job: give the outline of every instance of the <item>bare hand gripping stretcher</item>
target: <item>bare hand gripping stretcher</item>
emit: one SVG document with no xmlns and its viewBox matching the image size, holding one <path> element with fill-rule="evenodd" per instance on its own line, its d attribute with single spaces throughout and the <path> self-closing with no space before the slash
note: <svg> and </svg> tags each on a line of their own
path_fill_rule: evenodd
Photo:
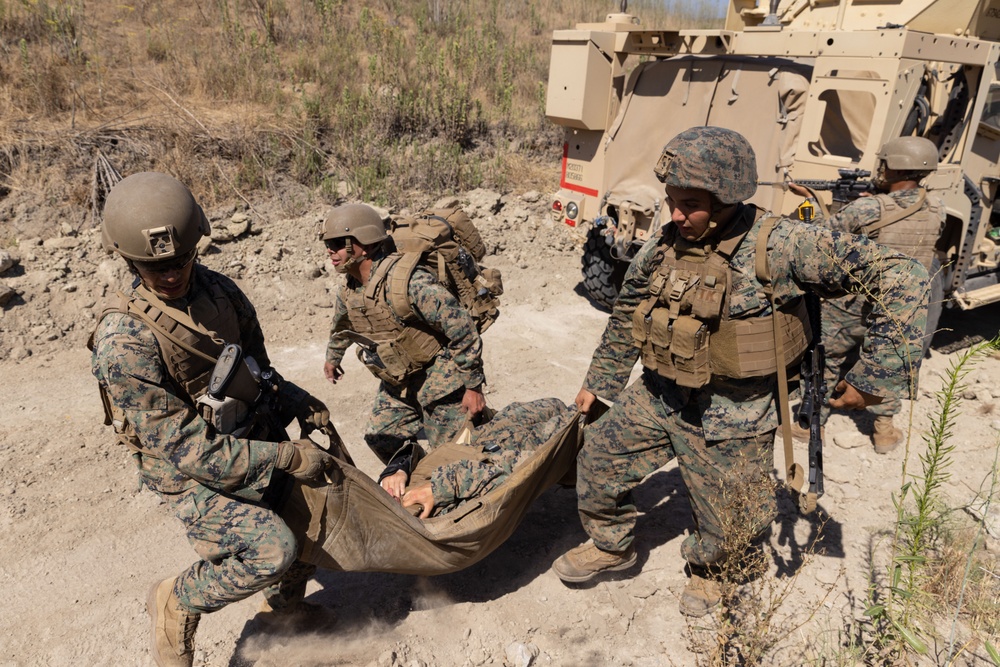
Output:
<svg viewBox="0 0 1000 667">
<path fill-rule="evenodd" d="M 346 461 L 344 456 L 337 456 L 337 467 L 328 473 L 330 483 L 314 487 L 295 481 L 290 484 L 280 514 L 299 539 L 302 561 L 333 570 L 433 575 L 451 573 L 472 565 L 488 555 L 506 540 L 520 523 L 532 502 L 547 489 L 562 480 L 573 479 L 576 456 L 582 444 L 582 416 L 571 412 L 562 427 L 517 465 L 508 479 L 499 486 L 445 515 L 423 520 L 414 517 L 365 474 Z M 468 445 L 452 443 L 434 450 L 419 462 L 411 478 L 411 485 L 426 480 L 437 467 L 471 455 Z"/>
</svg>

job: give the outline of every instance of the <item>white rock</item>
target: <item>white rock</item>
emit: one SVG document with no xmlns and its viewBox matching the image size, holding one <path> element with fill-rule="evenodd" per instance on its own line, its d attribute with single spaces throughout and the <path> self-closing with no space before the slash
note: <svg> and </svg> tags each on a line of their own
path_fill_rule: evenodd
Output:
<svg viewBox="0 0 1000 667">
<path fill-rule="evenodd" d="M 12 268 L 16 263 L 14 256 L 9 252 L 5 250 L 0 250 L 0 275 Z"/>
<path fill-rule="evenodd" d="M 513 667 L 530 667 L 534 659 L 538 654 L 538 648 L 532 644 L 526 644 L 519 642 L 513 642 L 506 647 L 505 652 L 507 664 Z"/>
</svg>

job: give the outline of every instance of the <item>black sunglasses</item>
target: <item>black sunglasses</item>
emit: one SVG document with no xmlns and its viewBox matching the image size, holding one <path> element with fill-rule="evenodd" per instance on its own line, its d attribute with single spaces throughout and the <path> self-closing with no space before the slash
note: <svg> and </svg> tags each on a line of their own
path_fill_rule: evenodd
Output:
<svg viewBox="0 0 1000 667">
<path fill-rule="evenodd" d="M 324 241 L 326 248 L 332 252 L 337 252 L 346 246 L 347 237 L 340 237 L 338 238 L 328 239 Z"/>
<path fill-rule="evenodd" d="M 180 257 L 170 260 L 156 262 L 138 261 L 134 261 L 135 266 L 145 272 L 158 274 L 183 269 L 195 259 L 196 255 L 196 251 L 192 251 Z"/>
</svg>

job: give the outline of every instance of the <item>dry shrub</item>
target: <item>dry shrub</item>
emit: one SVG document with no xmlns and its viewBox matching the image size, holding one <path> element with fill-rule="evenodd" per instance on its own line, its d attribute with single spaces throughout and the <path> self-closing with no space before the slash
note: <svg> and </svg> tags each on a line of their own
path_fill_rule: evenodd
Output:
<svg viewBox="0 0 1000 667">
<path fill-rule="evenodd" d="M 924 590 L 935 599 L 935 607 L 953 609 L 962 607 L 962 617 L 972 629 L 985 636 L 997 637 L 1000 633 L 1000 561 L 995 554 L 985 550 L 980 528 L 956 517 L 942 529 L 935 556 L 930 563 Z"/>
<path fill-rule="evenodd" d="M 736 467 L 720 482 L 716 492 L 715 510 L 722 522 L 727 558 L 718 566 L 716 574 L 722 590 L 722 603 L 718 611 L 708 617 L 688 621 L 689 639 L 698 665 L 704 667 L 775 665 L 775 652 L 789 636 L 811 620 L 817 609 L 797 613 L 784 607 L 794 592 L 797 575 L 810 560 L 822 537 L 825 517 L 822 513 L 811 519 L 815 524 L 810 543 L 805 546 L 799 565 L 791 577 L 780 579 L 772 574 L 771 562 L 763 547 L 773 517 L 776 482 L 759 466 L 745 463 Z M 770 460 L 770 448 L 766 448 L 764 459 Z"/>
</svg>

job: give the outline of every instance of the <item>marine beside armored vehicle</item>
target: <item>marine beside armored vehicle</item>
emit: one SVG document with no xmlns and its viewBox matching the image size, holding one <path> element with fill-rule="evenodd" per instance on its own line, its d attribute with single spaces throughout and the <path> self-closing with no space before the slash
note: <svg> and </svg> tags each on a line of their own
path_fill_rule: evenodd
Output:
<svg viewBox="0 0 1000 667">
<path fill-rule="evenodd" d="M 566 128 L 560 187 L 553 200 L 553 218 L 584 231 L 583 284 L 594 301 L 610 309 L 629 259 L 670 218 L 652 168 L 665 142 L 680 131 L 701 124 L 735 129 L 749 139 L 757 155 L 759 187 L 750 202 L 779 213 L 793 214 L 802 198 L 787 190 L 788 181 L 837 180 L 840 170 L 876 171 L 878 148 L 896 136 L 923 136 L 937 147 L 940 166 L 923 184 L 946 203 L 947 223 L 936 248 L 943 269 L 936 279 L 948 305 L 968 309 L 1000 300 L 1000 116 L 1000 1 L 903 0 L 899 2 L 836 0 L 781 0 L 758 8 L 753 0 L 731 0 L 723 30 L 665 30 L 642 27 L 638 18 L 623 12 L 609 15 L 601 22 L 553 32 L 546 113 L 550 119 Z M 826 205 L 840 206 L 827 191 L 820 194 Z"/>
</svg>

